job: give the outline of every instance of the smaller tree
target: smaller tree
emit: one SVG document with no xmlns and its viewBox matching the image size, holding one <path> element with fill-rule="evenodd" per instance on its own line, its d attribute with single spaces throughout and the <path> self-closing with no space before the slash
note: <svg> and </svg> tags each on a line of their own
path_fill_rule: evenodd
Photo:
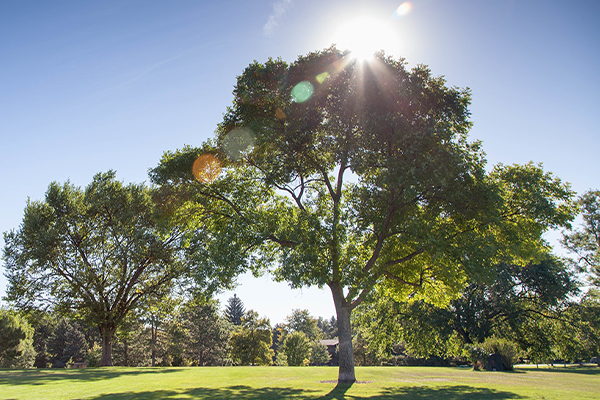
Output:
<svg viewBox="0 0 600 400">
<path fill-rule="evenodd" d="M 497 337 L 493 336 L 486 339 L 481 345 L 484 350 L 489 354 L 494 354 L 492 353 L 500 354 L 502 359 L 503 369 L 507 371 L 513 370 L 514 363 L 518 360 L 518 348 L 517 344 L 507 339 Z"/>
<path fill-rule="evenodd" d="M 286 335 L 281 348 L 281 351 L 285 353 L 287 360 L 287 364 L 290 366 L 298 366 L 303 365 L 305 359 L 309 360 L 311 355 L 311 342 L 305 333 L 301 331 L 296 331 Z"/>
<path fill-rule="evenodd" d="M 230 346 L 230 354 L 233 361 L 241 365 L 271 365 L 274 353 L 270 347 L 272 343 L 272 335 L 269 318 L 260 318 L 257 312 L 250 310 L 244 314 L 241 320 L 241 325 L 232 335 L 229 342 Z"/>
<path fill-rule="evenodd" d="M 35 351 L 33 347 L 33 329 L 24 318 L 13 312 L 0 309 L 0 368 L 27 368 L 32 367 L 35 360 Z"/>
<path fill-rule="evenodd" d="M 289 332 L 303 332 L 310 341 L 318 340 L 322 338 L 322 332 L 318 326 L 318 320 L 311 316 L 308 310 L 301 310 L 297 309 L 292 311 L 291 315 L 286 317 L 287 322 L 286 327 Z"/>
<path fill-rule="evenodd" d="M 43 311 L 37 311 L 29 314 L 28 318 L 31 324 L 34 328 L 33 344 L 36 354 L 36 358 L 34 363 L 34 367 L 39 368 L 46 368 L 48 363 L 48 358 L 47 345 L 57 323 L 57 318 L 51 314 Z"/>
<path fill-rule="evenodd" d="M 77 362 L 83 362 L 87 352 L 87 346 L 84 334 L 63 317 L 56 327 L 48 343 L 48 352 L 50 356 L 49 360 L 53 368 L 62 368 L 66 367 L 70 360 Z"/>
<path fill-rule="evenodd" d="M 311 342 L 310 365 L 323 365 L 329 362 L 331 357 L 327 349 L 327 347 L 318 341 Z"/>
<path fill-rule="evenodd" d="M 336 319 L 333 315 L 330 320 L 324 319 L 323 317 L 319 317 L 317 321 L 317 327 L 321 330 L 323 339 L 333 339 L 338 336 L 337 327 L 337 323 Z"/>
<path fill-rule="evenodd" d="M 184 353 L 185 358 L 191 360 L 193 364 L 201 366 L 214 365 L 224 365 L 228 363 L 227 354 L 227 349 L 228 341 L 231 335 L 232 325 L 227 319 L 219 316 L 217 304 L 214 301 L 204 302 L 193 301 L 185 306 L 181 316 L 182 325 L 186 334 L 186 343 Z"/>
<path fill-rule="evenodd" d="M 244 316 L 245 310 L 242 302 L 238 296 L 234 293 L 233 297 L 229 298 L 228 302 L 225 308 L 225 315 L 228 320 L 233 324 L 237 326 L 241 325 L 242 321 L 242 317 Z"/>
<path fill-rule="evenodd" d="M 115 365 L 126 366 L 146 366 L 150 365 L 149 361 L 150 345 L 148 338 L 150 335 L 150 329 L 144 326 L 144 321 L 136 314 L 132 312 L 127 317 L 116 332 L 115 339 L 113 346 L 113 357 Z M 92 352 L 94 348 L 92 345 Z"/>
</svg>

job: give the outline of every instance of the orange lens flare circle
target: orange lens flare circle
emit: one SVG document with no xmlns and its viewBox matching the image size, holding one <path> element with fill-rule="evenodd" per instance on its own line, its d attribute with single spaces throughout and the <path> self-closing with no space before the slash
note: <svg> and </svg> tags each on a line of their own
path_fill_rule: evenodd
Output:
<svg viewBox="0 0 600 400">
<path fill-rule="evenodd" d="M 203 183 L 211 183 L 215 181 L 218 177 L 222 169 L 220 161 L 212 154 L 203 154 L 196 159 L 193 164 L 192 169 L 193 174 L 195 178 L 199 181 Z"/>
</svg>

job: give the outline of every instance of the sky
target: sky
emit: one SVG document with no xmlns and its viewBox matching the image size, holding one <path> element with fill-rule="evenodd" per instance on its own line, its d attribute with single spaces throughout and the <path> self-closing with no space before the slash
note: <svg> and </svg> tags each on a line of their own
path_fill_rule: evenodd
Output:
<svg viewBox="0 0 600 400">
<path fill-rule="evenodd" d="M 49 183 L 68 181 L 84 188 L 96 173 L 113 169 L 124 183 L 148 181 L 148 169 L 157 165 L 163 152 L 201 143 L 211 137 L 231 101 L 236 77 L 253 61 L 265 62 L 270 56 L 292 62 L 300 55 L 336 44 L 341 48 L 375 47 L 396 58 L 403 57 L 410 67 L 426 63 L 435 76 L 444 75 L 448 85 L 472 89 L 471 118 L 474 124 L 469 138 L 482 141 L 489 165 L 535 162 L 570 184 L 578 194 L 599 187 L 600 113 L 600 1 L 509 0 L 416 0 L 409 2 L 380 0 L 358 1 L 352 0 L 168 1 L 143 0 L 65 1 L 5 0 L 0 4 L 0 233 L 19 227 L 27 199 L 42 200 Z M 328 318 L 335 314 L 331 294 L 317 288 L 291 289 L 284 283 L 273 283 L 269 277 L 241 276 L 237 289 L 218 295 L 223 304 L 235 291 L 247 308 L 270 318 L 272 323 L 282 322 L 295 309 L 308 309 L 312 315 Z M 0 276 L 0 296 L 4 295 L 6 279 Z"/>
</svg>

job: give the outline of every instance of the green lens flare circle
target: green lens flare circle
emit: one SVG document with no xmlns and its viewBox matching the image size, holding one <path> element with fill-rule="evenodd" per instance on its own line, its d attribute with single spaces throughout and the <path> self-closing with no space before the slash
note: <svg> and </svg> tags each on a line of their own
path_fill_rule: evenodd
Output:
<svg viewBox="0 0 600 400">
<path fill-rule="evenodd" d="M 302 103 L 306 101 L 313 95 L 314 89 L 313 85 L 307 81 L 302 81 L 295 86 L 292 90 L 291 95 L 295 102 Z"/>
</svg>

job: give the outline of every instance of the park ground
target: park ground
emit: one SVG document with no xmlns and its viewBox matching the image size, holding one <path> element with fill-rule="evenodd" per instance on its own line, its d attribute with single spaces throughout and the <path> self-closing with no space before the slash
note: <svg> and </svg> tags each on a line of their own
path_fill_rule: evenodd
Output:
<svg viewBox="0 0 600 400">
<path fill-rule="evenodd" d="M 0 399 L 243 399 L 374 399 L 448 399 L 598 399 L 600 395 L 600 367 L 571 367 L 538 368 L 532 367 L 517 367 L 514 372 L 490 372 L 474 371 L 468 368 L 434 367 L 357 367 L 358 382 L 352 385 L 336 385 L 337 369 L 326 367 L 201 367 L 179 368 L 91 368 L 80 370 L 0 370 Z"/>
<path fill-rule="evenodd" d="M 600 392 L 600 367 L 559 367 L 538 369 L 534 367 L 518 367 L 512 372 L 492 372 L 474 371 L 468 368 L 434 367 L 358 367 L 356 373 L 359 382 L 352 385 L 336 385 L 337 369 L 326 367 L 201 367 L 179 368 L 91 368 L 80 370 L 0 370 L 0 399 L 244 399 L 371 399 L 375 400 L 388 399 L 559 399 L 598 399 Z"/>
</svg>

